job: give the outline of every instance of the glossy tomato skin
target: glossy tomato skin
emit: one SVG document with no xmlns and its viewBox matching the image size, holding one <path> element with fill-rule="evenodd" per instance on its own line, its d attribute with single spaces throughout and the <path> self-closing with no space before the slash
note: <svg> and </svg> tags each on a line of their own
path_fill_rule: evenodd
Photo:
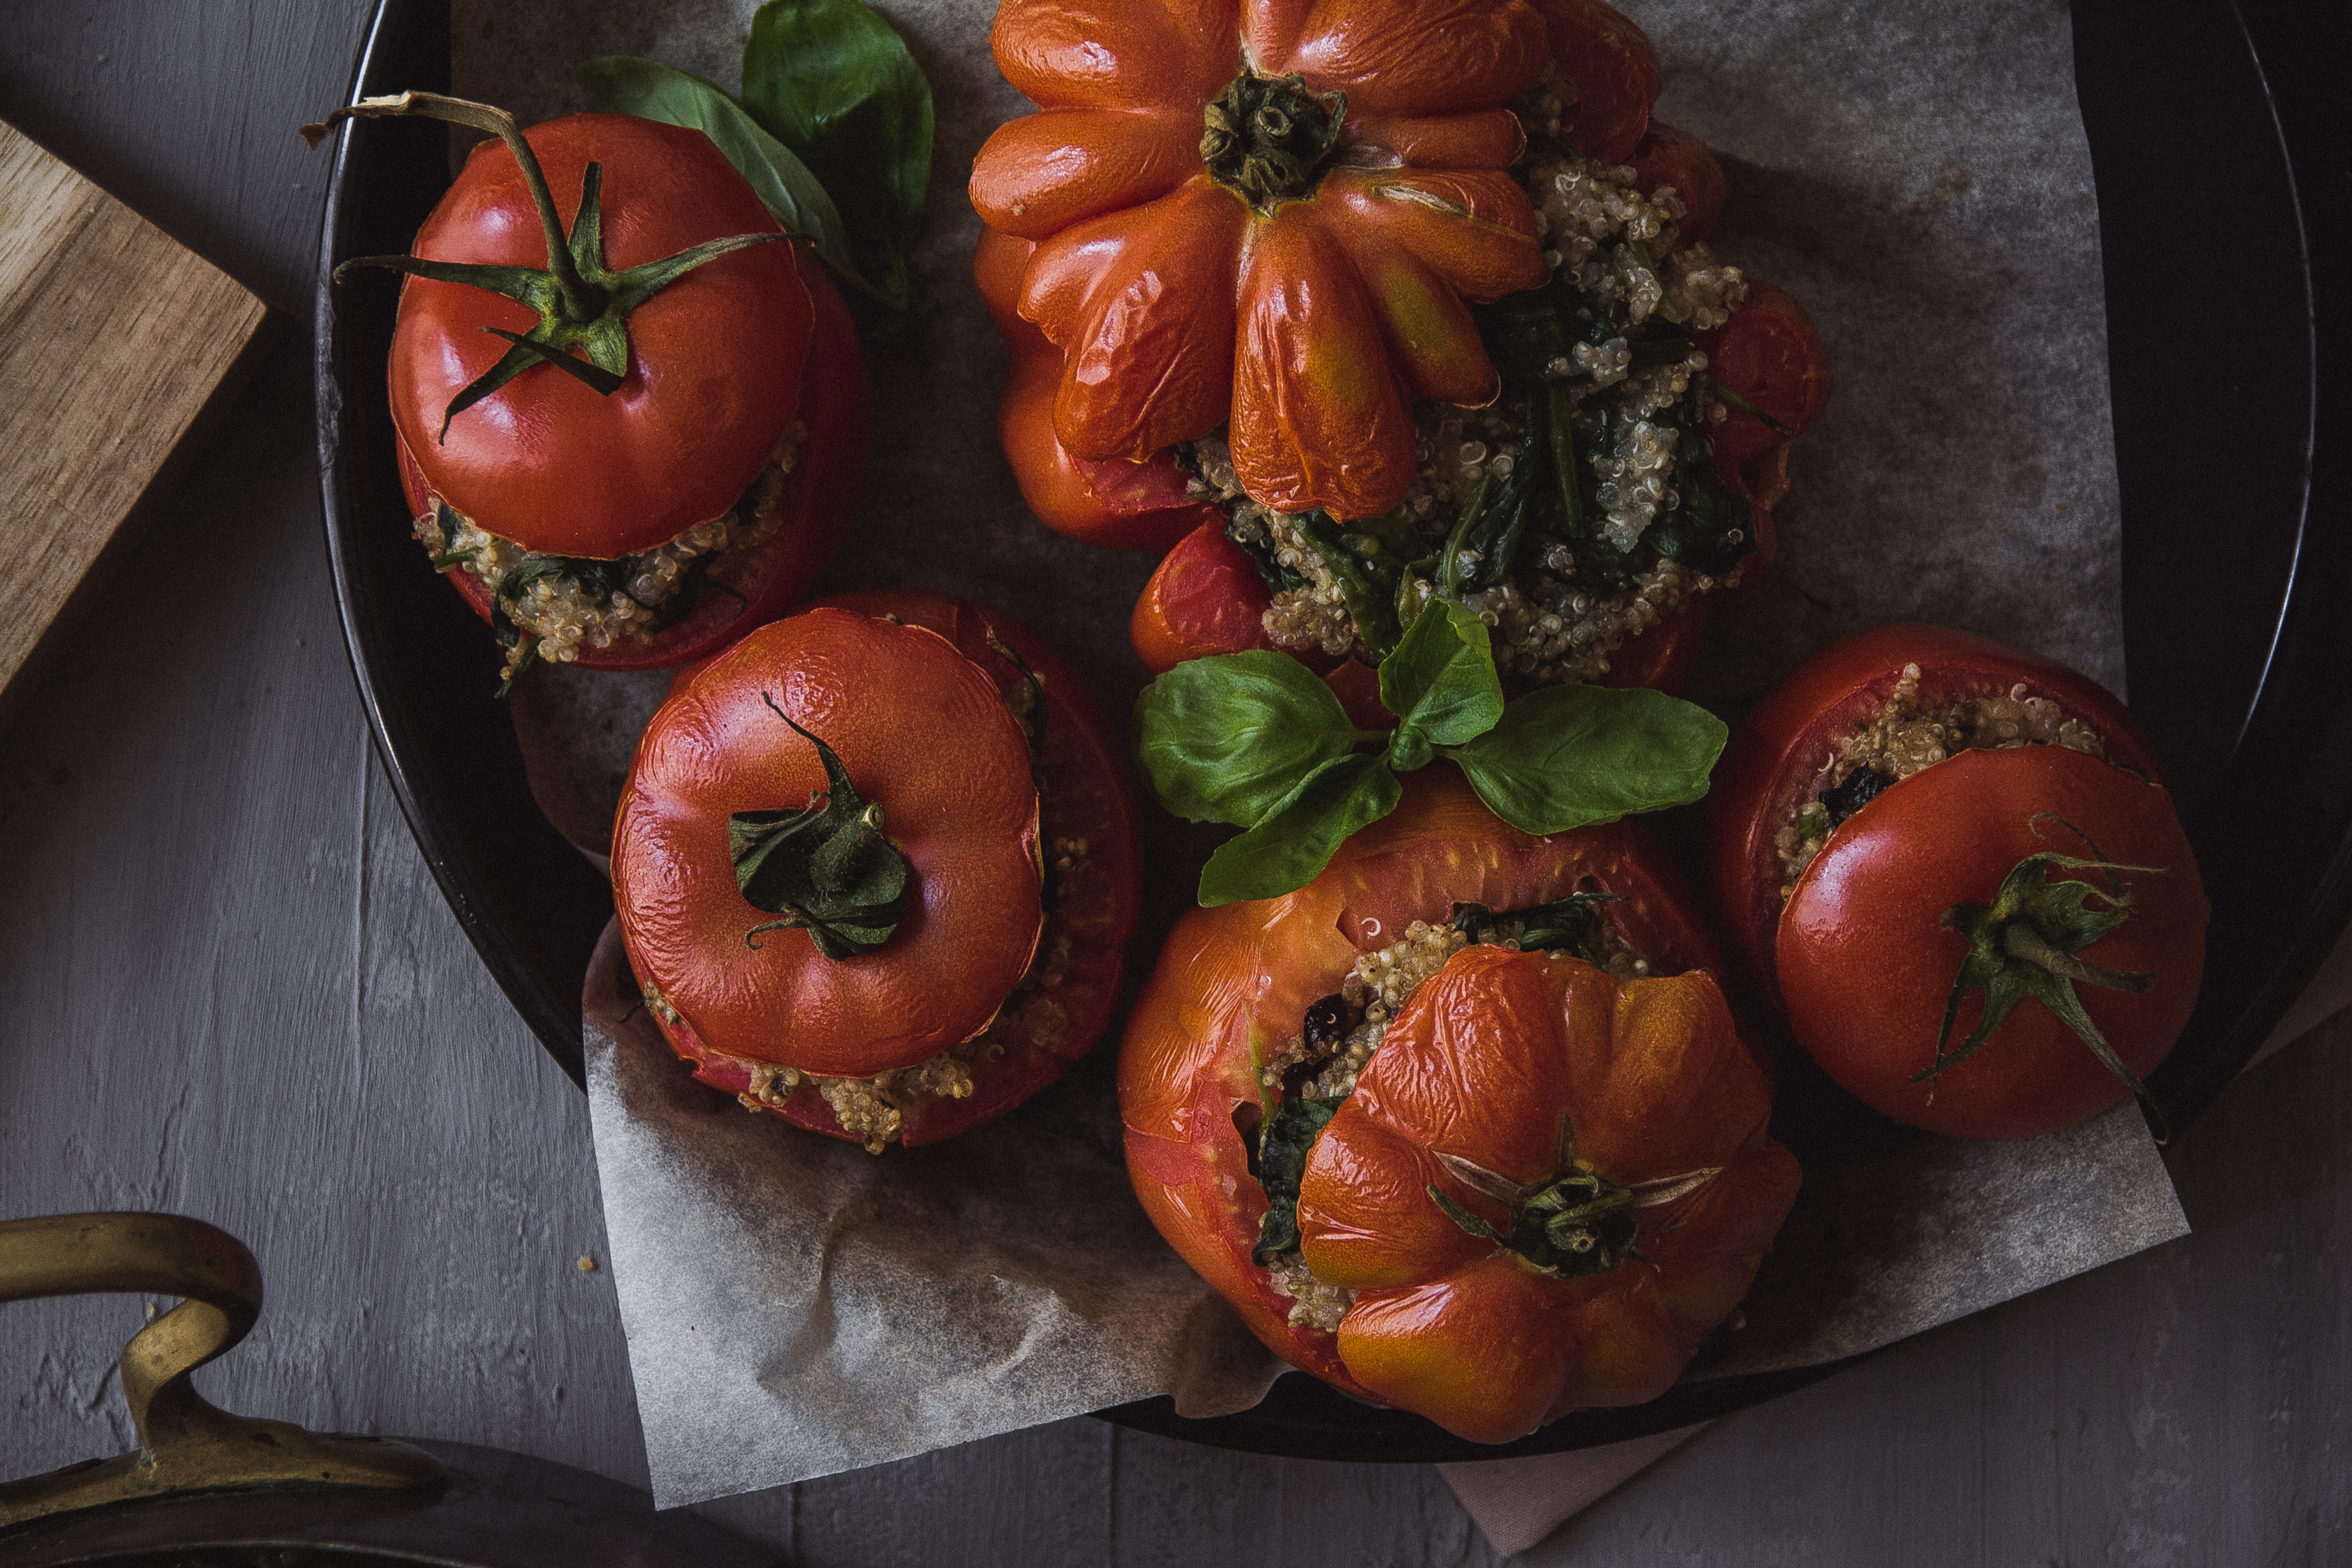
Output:
<svg viewBox="0 0 2352 1568">
<path fill-rule="evenodd" d="M 829 1076 L 856 1077 L 917 1064 L 981 1032 L 1029 965 L 1042 929 L 1037 799 L 1026 742 L 991 678 L 939 635 L 844 610 L 822 607 L 761 628 L 674 688 L 640 741 L 616 816 L 612 864 L 617 915 L 633 966 L 712 1050 Z M 885 830 L 908 859 L 913 881 L 896 933 L 876 952 L 827 960 L 802 930 L 752 931 L 779 918 L 744 900 L 729 857 L 729 816 L 737 812 L 804 806 L 826 784 L 814 747 L 784 722 L 777 709 L 835 750 L 863 799 L 885 811 Z"/>
<path fill-rule="evenodd" d="M 1604 915 L 1659 973 L 1720 969 L 1718 951 L 1678 877 L 1638 825 L 1622 823 L 1538 840 L 1496 821 L 1452 768 L 1433 767 L 1405 775 L 1400 808 L 1348 841 L 1315 882 L 1281 899 L 1187 911 L 1173 931 L 1130 1016 L 1122 1045 L 1118 1080 L 1130 1174 L 1146 1211 L 1191 1265 L 1232 1301 L 1252 1331 L 1285 1359 L 1360 1397 L 1379 1397 L 1348 1370 L 1333 1334 L 1287 1322 L 1291 1304 L 1249 1260 L 1266 1205 L 1234 1120 L 1237 1110 L 1265 1109 L 1258 1066 L 1297 1033 L 1307 1005 L 1335 991 L 1359 953 L 1393 942 L 1413 921 L 1444 921 L 1456 901 L 1480 901 L 1499 911 L 1557 899 L 1586 883 L 1623 896 Z"/>
<path fill-rule="evenodd" d="M 1849 635 L 1815 653 L 1775 688 L 1732 737 L 1706 800 L 1714 889 L 1738 957 L 1816 1058 L 1856 1097 L 1899 1120 L 1967 1136 L 2011 1136 L 2070 1124 L 2126 1093 L 2071 1033 L 2057 1040 L 2039 1003 L 2025 1001 L 1972 1060 L 1945 1076 L 1930 1109 L 1923 1088 L 1904 1081 L 1928 1064 L 1964 943 L 1936 922 L 1953 902 L 1990 903 L 2003 877 L 2025 855 L 2051 849 L 2089 858 L 2090 852 L 2060 824 L 2031 820 L 2051 811 L 2088 835 L 2113 863 L 2165 868 L 2161 875 L 2129 875 L 2135 915 L 2117 933 L 2082 951 L 2085 962 L 2160 976 L 2144 997 L 2077 985 L 2087 1010 L 2127 1061 L 2152 1066 L 2176 1037 L 2196 992 L 2206 906 L 2192 854 L 2178 828 L 2153 752 L 2123 705 L 2096 683 L 2056 662 L 1966 631 L 1894 623 Z M 2087 723 L 2103 738 L 2107 762 L 2046 746 L 1964 752 L 1892 785 L 1835 829 L 1782 909 L 1783 877 L 1774 842 L 1842 739 L 1877 712 L 1910 663 L 1919 665 L 1924 708 L 2005 694 L 2020 684 Z M 1973 1000 L 1960 1013 L 1956 1043 L 1981 1014 Z M 2016 1055 L 2002 1054 L 2012 1037 L 2026 1042 Z"/>
<path fill-rule="evenodd" d="M 1480 946 L 1457 954 L 1401 1008 L 1375 1058 L 1308 1153 L 1297 1204 L 1303 1258 L 1318 1279 L 1358 1292 L 1336 1335 L 1339 1356 L 1358 1384 L 1474 1441 L 1507 1442 L 1573 1408 L 1640 1404 L 1666 1391 L 1706 1335 L 1738 1306 L 1796 1195 L 1796 1162 L 1769 1137 L 1769 1087 L 1740 1042 L 1716 982 L 1704 972 L 1620 982 L 1581 961 Z M 1690 1194 L 1640 1213 L 1639 1256 L 1584 1279 L 1552 1276 L 1465 1229 L 1428 1195 L 1433 1187 L 1498 1230 L 1511 1226 L 1510 1210 L 1444 1163 L 1451 1155 L 1532 1190 L 1564 1173 L 1564 1155 L 1613 1184 L 1630 1186 L 1708 1173 Z"/>
<path fill-rule="evenodd" d="M 1478 0 L 1438 8 L 1382 0 L 1347 8 L 1205 5 L 1184 15 L 1100 0 L 1006 0 L 991 39 L 1005 78 L 1042 108 L 998 130 L 975 161 L 971 197 L 991 229 L 1033 242 L 1016 307 L 1062 353 L 1053 425 L 1065 447 L 1083 459 L 1141 459 L 1230 420 L 1230 446 L 1244 489 L 1270 506 L 1358 518 L 1387 510 L 1411 481 L 1414 432 L 1406 401 L 1416 395 L 1483 404 L 1496 380 L 1465 304 L 1536 285 L 1545 276 L 1530 205 L 1507 171 L 1524 142 L 1507 100 L 1539 74 L 1546 60 L 1543 20 L 1529 0 Z M 1265 80 L 1295 75 L 1325 104 L 1347 98 L 1338 152 L 1309 184 L 1263 205 L 1213 178 L 1201 155 L 1204 110 L 1245 59 Z"/>
<path fill-rule="evenodd" d="M 1801 305 L 1774 284 L 1750 279 L 1746 300 L 1723 325 L 1698 337 L 1709 359 L 1709 374 L 1784 427 L 1778 432 L 1753 414 L 1735 408 L 1707 433 L 1714 471 L 1726 486 L 1769 512 L 1788 489 L 1786 465 L 1791 441 L 1822 415 L 1832 391 L 1832 381 L 1818 330 Z"/>
<path fill-rule="evenodd" d="M 1011 352 L 1010 375 L 1000 403 L 998 425 L 1001 444 L 1025 500 L 1041 521 L 1066 536 L 1106 548 L 1165 551 L 1202 522 L 1223 520 L 1222 510 L 1188 493 L 1186 477 L 1165 450 L 1141 461 L 1090 461 L 1072 456 L 1053 429 L 1053 407 L 1063 368 L 1063 354 L 1036 328 L 1019 317 L 1013 305 L 1033 243 L 984 229 L 974 254 L 974 282 Z"/>
<path fill-rule="evenodd" d="M 412 277 L 404 280 L 388 374 L 394 426 L 433 489 L 459 511 L 532 551 L 609 559 L 651 548 L 729 509 L 797 413 L 816 319 L 813 258 L 782 243 L 751 247 L 698 268 L 639 306 L 625 321 L 632 357 L 627 381 L 609 397 L 546 367 L 530 370 L 441 427 L 448 403 L 507 352 L 487 326 L 525 333 L 539 323 L 530 308 L 481 289 Z M 568 233 L 589 162 L 602 165 L 602 229 L 605 264 L 616 270 L 662 258 L 714 238 L 781 230 L 750 186 L 701 132 L 623 115 L 576 115 L 526 132 Z M 545 268 L 545 241 L 520 170 L 502 143 L 484 142 L 416 236 L 415 255 L 445 261 Z"/>
<path fill-rule="evenodd" d="M 1076 667 L 1042 637 L 1016 622 L 958 598 L 910 590 L 882 590 L 833 595 L 818 603 L 871 616 L 891 616 L 938 634 L 992 678 L 1006 700 L 1017 700 L 1020 670 L 988 646 L 992 635 L 1012 647 L 1043 680 L 1046 710 L 1045 743 L 1040 763 L 1042 830 L 1051 837 L 1084 839 L 1087 847 L 1067 870 L 1056 869 L 1056 900 L 1042 936 L 1049 945 L 1066 935 L 1069 945 L 1054 992 L 1055 1012 L 1031 1016 L 1013 1003 L 999 1022 L 990 1047 L 971 1063 L 975 1092 L 962 1099 L 925 1098 L 908 1107 L 899 1141 L 909 1148 L 940 1141 L 1001 1115 L 1061 1076 L 1094 1045 L 1111 1017 L 1138 910 L 1138 796 L 1120 736 Z M 805 1084 L 780 1100 L 751 1095 L 755 1061 L 711 1049 L 684 1020 L 664 1031 L 678 1054 L 695 1065 L 696 1079 L 813 1131 L 855 1142 L 814 1085 Z M 689 683 L 698 671 L 688 668 L 674 679 L 673 690 Z"/>
<path fill-rule="evenodd" d="M 2032 999 L 2021 1002 L 1979 1051 L 1927 1085 L 1908 1080 L 1931 1064 L 1946 1003 L 1967 943 L 1937 922 L 1955 902 L 1990 904 L 2009 868 L 2045 850 L 2147 869 L 2117 873 L 2131 896 L 2131 917 L 2115 932 L 2079 952 L 2084 963 L 2154 977 L 2145 994 L 2077 983 L 2075 992 L 2101 1034 L 2142 1079 L 2164 1058 L 2186 1024 L 2200 988 L 2208 910 L 2192 851 L 2164 788 L 2095 758 L 2052 745 L 2001 752 L 1968 751 L 1891 787 L 1842 826 L 1800 879 L 1778 926 L 1774 958 L 1792 1030 L 1830 1076 L 1867 1104 L 1899 1121 L 1958 1137 L 2031 1137 L 2073 1125 L 2129 1097 L 2129 1089 L 2054 1013 Z M 1982 1015 L 1981 996 L 1962 1005 L 1952 1043 L 1965 1040 Z M 2096 871 L 2052 872 L 2053 878 L 2107 886 Z"/>
<path fill-rule="evenodd" d="M 628 670 L 673 668 L 706 658 L 751 630 L 775 618 L 800 599 L 837 553 L 861 496 L 871 428 L 871 384 L 847 308 L 818 264 L 797 241 L 790 247 L 811 291 L 816 315 L 798 406 L 807 434 L 776 504 L 777 521 L 766 541 L 729 551 L 712 567 L 694 605 L 683 619 L 643 642 L 622 637 L 603 649 L 583 644 L 574 661 L 586 669 Z M 404 497 L 414 516 L 430 510 L 431 495 L 421 468 L 404 439 L 394 437 Z M 494 615 L 494 589 L 473 574 L 455 566 L 443 574 L 486 624 Z"/>
<path fill-rule="evenodd" d="M 1547 24 L 1552 66 L 1571 89 L 1575 100 L 1562 120 L 1561 135 L 1591 158 L 1606 164 L 1633 163 L 1662 87 L 1662 67 L 1654 45 L 1642 28 L 1602 0 L 1537 0 Z"/>
</svg>

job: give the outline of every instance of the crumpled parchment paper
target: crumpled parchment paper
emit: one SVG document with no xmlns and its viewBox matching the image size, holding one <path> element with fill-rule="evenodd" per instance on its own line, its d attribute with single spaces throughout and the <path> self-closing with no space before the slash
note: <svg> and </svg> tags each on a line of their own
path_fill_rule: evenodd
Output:
<svg viewBox="0 0 2352 1568">
<path fill-rule="evenodd" d="M 1796 447 L 1777 566 L 1750 595 L 1717 610 L 1694 695 L 1733 717 L 1812 647 L 1854 626 L 1901 617 L 1966 626 L 2040 650 L 2120 688 L 2119 554 L 2095 205 L 2063 5 L 2049 0 L 1953 0 L 1933 7 L 1855 7 L 1836 0 L 1626 0 L 1665 62 L 1661 117 L 1710 141 L 1732 185 L 1718 252 L 1801 300 L 1819 324 L 1838 384 L 1827 414 Z M 895 1458 L 1158 1392 L 1202 1415 L 1258 1398 L 1275 1367 L 1151 1232 L 1126 1191 L 1108 1086 L 1111 1043 L 1029 1108 L 951 1146 L 880 1157 L 801 1133 L 691 1083 L 625 997 L 609 941 L 586 984 L 591 1101 L 608 1228 L 657 1500 L 665 1507 Z M 899 584 L 960 594 L 1052 631 L 1121 709 L 1144 679 L 1124 638 L 1128 610 L 1152 563 L 1064 542 L 1031 520 L 996 449 L 992 417 L 1005 356 L 967 278 L 976 223 L 961 193 L 971 157 L 996 123 L 1028 108 L 993 70 L 985 0 L 878 0 L 932 81 L 940 107 L 929 226 L 916 264 L 940 310 L 912 340 L 868 352 L 877 380 L 876 453 L 860 528 L 828 586 Z M 2129 1105 L 2080 1129 L 2030 1142 L 1964 1145 L 1919 1137 L 1864 1152 L 1804 1149 L 1806 1190 L 1734 1333 L 1697 1375 L 1822 1362 L 1889 1342 L 2186 1232 L 2167 1177 Z M 753 1 L 604 0 L 518 7 L 456 0 L 455 88 L 537 120 L 583 107 L 569 68 L 598 53 L 640 53 L 732 85 Z M 594 824 L 648 691 L 583 689 L 584 673 L 552 669 L 518 693 L 519 729 L 590 737 L 570 771 L 533 766 L 551 815 Z M 1143 963 L 1189 891 L 1202 836 L 1159 819 L 1148 846 Z"/>
</svg>

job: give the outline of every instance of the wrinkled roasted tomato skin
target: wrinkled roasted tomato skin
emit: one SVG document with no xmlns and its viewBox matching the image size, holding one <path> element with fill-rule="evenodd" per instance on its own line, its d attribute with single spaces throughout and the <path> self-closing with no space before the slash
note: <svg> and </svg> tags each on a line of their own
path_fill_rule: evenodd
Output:
<svg viewBox="0 0 2352 1568">
<path fill-rule="evenodd" d="M 1055 532 L 1104 548 L 1165 551 L 1197 526 L 1223 520 L 1221 508 L 1189 496 L 1186 477 L 1164 449 L 1139 463 L 1118 459 L 1097 463 L 1074 457 L 1055 434 L 1052 411 L 1062 376 L 1063 355 L 1036 328 L 1019 318 L 1013 305 L 1033 244 L 983 228 L 974 257 L 974 282 L 1010 350 L 1010 374 L 999 405 L 998 434 L 1017 483 L 1032 510 Z"/>
<path fill-rule="evenodd" d="M 1231 419 L 1235 465 L 1244 489 L 1268 504 L 1356 518 L 1388 509 L 1410 482 L 1413 433 L 1404 401 L 1416 387 L 1490 396 L 1495 374 L 1461 305 L 1538 284 L 1545 275 L 1529 203 L 1506 170 L 1522 145 L 1517 121 L 1503 105 L 1541 72 L 1545 24 L 1529 0 L 1450 0 L 1441 6 L 1378 0 L 1345 8 L 1195 4 L 1180 15 L 1097 0 L 1006 0 L 991 37 L 1000 68 L 1042 110 L 999 129 L 975 162 L 971 196 L 990 228 L 1036 243 L 1018 295 L 1018 311 L 1064 354 L 1053 422 L 1062 445 L 1080 459 L 1141 458 Z M 1311 92 L 1347 94 L 1341 148 L 1313 187 L 1260 211 L 1207 176 L 1199 153 L 1203 110 L 1246 58 L 1262 78 L 1298 73 Z"/>
<path fill-rule="evenodd" d="M 829 1076 L 859 1077 L 919 1063 L 979 1032 L 1028 967 L 1041 931 L 1038 803 L 1027 744 L 992 679 L 936 633 L 823 606 L 760 629 L 676 685 L 639 742 L 616 817 L 612 864 L 617 914 L 634 970 L 663 994 L 709 1048 L 751 1061 L 782 1064 Z M 730 814 L 805 805 L 826 783 L 814 750 L 769 708 L 772 701 L 836 751 L 863 797 L 886 812 L 886 830 L 909 860 L 913 881 L 897 931 L 880 951 L 835 962 L 823 956 L 802 930 L 751 931 L 778 918 L 744 900 L 728 854 Z"/>
<path fill-rule="evenodd" d="M 1952 902 L 1990 903 L 2007 872 L 2026 855 L 2049 849 L 2088 858 L 2090 851 L 2057 823 L 2033 837 L 2028 819 L 2050 811 L 2078 826 L 2115 864 L 2166 867 L 2162 875 L 2129 875 L 2135 914 L 2118 932 L 2082 951 L 2086 962 L 2159 975 L 2145 996 L 2078 984 L 2086 1009 L 2127 1061 L 2151 1066 L 2176 1037 L 2197 991 L 2206 907 L 2192 853 L 2179 829 L 2153 750 L 2123 705 L 2089 678 L 2043 657 L 1952 628 L 1897 623 L 1858 631 L 1816 652 L 1760 701 L 1727 746 L 1706 803 L 1714 889 L 1738 957 L 1818 1060 L 1856 1097 L 1901 1121 L 1965 1136 L 2015 1136 L 2069 1124 L 2123 1097 L 2123 1087 L 2035 1001 L 2023 1002 L 1976 1057 L 1942 1076 L 1932 1109 L 1908 1077 L 1928 1065 L 1964 942 L 1937 923 Z M 1775 837 L 1843 738 L 1878 711 L 1909 662 L 1922 668 L 1921 701 L 1931 706 L 2007 693 L 2021 681 L 2101 734 L 2106 763 L 2050 745 L 1960 754 L 1894 784 L 1834 830 L 1783 911 Z M 1955 1025 L 1961 1040 L 1981 1012 L 1971 999 Z"/>
<path fill-rule="evenodd" d="M 1266 1205 L 1233 1118 L 1240 1108 L 1265 1109 L 1257 1066 L 1297 1033 L 1307 1005 L 1335 991 L 1360 952 L 1388 945 L 1415 920 L 1444 921 L 1456 901 L 1482 901 L 1499 911 L 1559 898 L 1586 881 L 1623 895 L 1606 917 L 1662 972 L 1720 968 L 1720 955 L 1679 879 L 1639 826 L 1627 822 L 1538 840 L 1496 821 L 1453 769 L 1433 767 L 1405 775 L 1402 805 L 1346 843 L 1317 881 L 1278 900 L 1189 910 L 1176 925 L 1129 1018 L 1118 1064 L 1118 1083 L 1130 1174 L 1143 1206 L 1189 1263 L 1233 1302 L 1246 1323 L 1278 1355 L 1361 1397 L 1379 1397 L 1348 1370 L 1335 1335 L 1287 1322 L 1291 1300 L 1274 1291 L 1249 1259 Z"/>
<path fill-rule="evenodd" d="M 1610 164 L 1633 163 L 1662 86 L 1662 68 L 1654 45 L 1643 29 L 1601 0 L 1537 0 L 1549 31 L 1551 65 L 1571 89 L 1576 101 L 1562 119 L 1561 136 L 1595 161 Z"/>
<path fill-rule="evenodd" d="M 1710 375 L 1787 428 L 1785 436 L 1748 412 L 1734 408 L 1707 432 L 1714 472 L 1727 488 L 1769 510 L 1787 492 L 1786 462 L 1790 441 L 1817 419 L 1827 405 L 1833 385 L 1817 328 L 1801 304 L 1775 285 L 1751 279 L 1746 300 L 1723 325 L 1697 339 L 1708 357 Z"/>
<path fill-rule="evenodd" d="M 838 552 L 862 493 L 872 416 L 870 381 L 847 308 L 820 267 L 798 242 L 789 247 L 808 278 L 815 311 L 813 337 L 802 380 L 799 411 L 808 431 L 778 501 L 776 529 L 763 543 L 730 552 L 710 576 L 732 593 L 704 586 L 688 616 L 642 643 L 621 637 L 604 649 L 583 645 L 576 661 L 581 668 L 613 670 L 674 668 L 707 658 L 751 630 L 777 617 L 801 598 Z M 426 480 L 406 442 L 395 436 L 399 470 L 411 515 L 422 515 L 428 506 Z M 493 611 L 493 589 L 460 566 L 443 574 L 478 616 L 489 623 Z M 498 532 L 495 520 L 477 520 Z"/>
<path fill-rule="evenodd" d="M 836 594 L 818 603 L 872 616 L 890 616 L 938 634 L 995 679 L 1000 691 L 1011 700 L 1022 677 L 987 647 L 992 634 L 1011 647 L 1044 681 L 1046 707 L 1043 820 L 1054 837 L 1085 838 L 1087 853 L 1058 884 L 1055 919 L 1073 941 L 1056 998 L 1062 1009 L 1060 1027 L 1041 1032 L 1023 1027 L 1002 1034 L 1003 1054 L 986 1053 L 971 1063 L 975 1092 L 961 1100 L 927 1097 L 907 1109 L 899 1142 L 909 1148 L 941 1141 L 1001 1115 L 1059 1078 L 1091 1048 L 1111 1019 L 1139 909 L 1138 790 L 1120 735 L 1076 665 L 1043 637 L 1008 617 L 947 595 L 901 589 Z M 750 1089 L 751 1063 L 706 1047 L 690 1026 L 662 1024 L 664 1032 L 699 1080 L 739 1097 Z M 769 1111 L 813 1131 L 855 1142 L 814 1086 L 804 1084 Z M 688 668 L 676 679 L 682 685 L 697 672 Z"/>
<path fill-rule="evenodd" d="M 1303 1256 L 1318 1277 L 1360 1291 L 1337 1336 L 1339 1357 L 1363 1387 L 1475 1441 L 1508 1442 L 1570 1408 L 1642 1403 L 1663 1393 L 1745 1291 L 1797 1193 L 1796 1162 L 1767 1135 L 1769 1084 L 1739 1037 L 1716 983 L 1704 972 L 1619 983 L 1583 962 L 1482 946 L 1457 955 L 1404 1005 L 1372 1062 L 1309 1153 L 1298 1204 Z M 1432 1185 L 1501 1228 L 1507 1211 L 1445 1170 L 1432 1151 L 1465 1159 L 1527 1186 L 1539 1186 L 1558 1173 L 1563 1125 L 1579 1158 L 1621 1186 L 1713 1168 L 1721 1173 L 1696 1193 L 1642 1213 L 1641 1258 L 1585 1279 L 1557 1279 L 1462 1229 L 1426 1195 Z"/>
<path fill-rule="evenodd" d="M 1677 226 L 1685 240 L 1711 242 L 1727 196 L 1727 180 L 1713 153 L 1702 138 L 1653 119 L 1628 162 L 1635 171 L 1637 189 L 1654 195 L 1661 187 L 1673 186 L 1685 203 L 1686 216 Z"/>
</svg>

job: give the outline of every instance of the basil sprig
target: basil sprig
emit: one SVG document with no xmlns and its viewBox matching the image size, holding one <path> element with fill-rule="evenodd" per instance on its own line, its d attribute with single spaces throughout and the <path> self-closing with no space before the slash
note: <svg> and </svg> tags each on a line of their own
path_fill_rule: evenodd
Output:
<svg viewBox="0 0 2352 1568">
<path fill-rule="evenodd" d="M 754 16 L 743 56 L 741 102 L 706 79 L 632 56 L 592 58 L 574 71 L 594 110 L 629 114 L 703 131 L 752 185 L 784 229 L 809 239 L 835 277 L 887 313 L 878 327 L 893 331 L 921 306 L 907 260 L 919 229 L 932 153 L 934 110 L 930 89 L 898 34 L 859 0 L 770 0 Z"/>
<path fill-rule="evenodd" d="M 1546 688 L 1506 705 L 1486 625 L 1458 600 L 1432 598 L 1378 669 L 1381 701 L 1400 721 L 1390 732 L 1357 730 L 1330 687 L 1289 656 L 1262 650 L 1191 659 L 1159 678 L 1138 698 L 1138 756 L 1160 802 L 1188 820 L 1226 822 L 1245 830 L 1213 852 L 1201 876 L 1197 897 L 1202 906 L 1280 896 L 1314 879 L 1347 837 L 1393 811 L 1402 795 L 1397 776 L 1444 756 L 1461 767 L 1479 797 L 1503 820 L 1531 834 L 1551 834 L 1702 798 L 1727 727 L 1700 708 L 1654 690 L 1575 686 Z"/>
</svg>

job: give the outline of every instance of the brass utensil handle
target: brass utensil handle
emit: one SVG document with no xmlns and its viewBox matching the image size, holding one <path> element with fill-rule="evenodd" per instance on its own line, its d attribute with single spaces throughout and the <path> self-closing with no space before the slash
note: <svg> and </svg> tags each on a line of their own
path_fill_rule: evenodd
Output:
<svg viewBox="0 0 2352 1568">
<path fill-rule="evenodd" d="M 311 1435 L 289 1424 L 236 1415 L 210 1405 L 194 1391 L 189 1374 L 240 1342 L 257 1320 L 264 1298 L 261 1273 L 250 1252 L 236 1238 L 202 1221 L 171 1215 L 108 1213 L 0 1221 L 0 1302 L 77 1294 L 132 1293 L 181 1297 L 182 1303 L 142 1328 L 121 1352 L 120 1383 L 142 1447 L 138 1453 L 0 1485 L 0 1528 L 45 1515 L 134 1498 L 201 1490 L 282 1486 L 407 1487 L 437 1478 L 440 1465 L 419 1449 L 371 1438 Z"/>
</svg>

